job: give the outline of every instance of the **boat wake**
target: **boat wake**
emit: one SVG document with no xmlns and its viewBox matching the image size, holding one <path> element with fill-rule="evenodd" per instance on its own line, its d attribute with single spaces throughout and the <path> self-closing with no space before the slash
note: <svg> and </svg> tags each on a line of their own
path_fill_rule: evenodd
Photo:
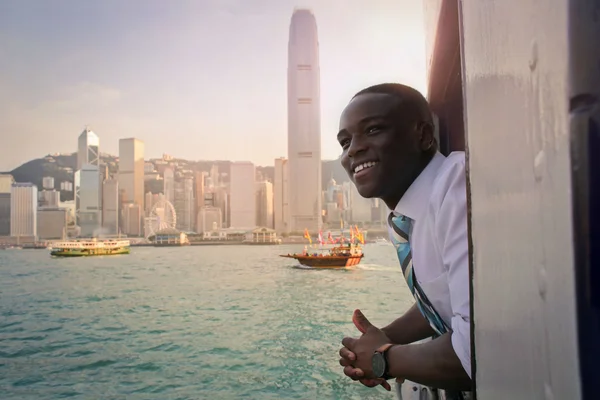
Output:
<svg viewBox="0 0 600 400">
<path fill-rule="evenodd" d="M 346 270 L 357 269 L 357 266 L 343 267 L 315 267 L 298 264 L 299 265 L 295 265 L 291 266 L 291 268 L 305 270 Z"/>
<path fill-rule="evenodd" d="M 375 264 L 358 264 L 357 269 L 368 271 L 379 271 L 392 272 L 396 272 L 398 271 L 398 267 L 394 266 L 386 266 Z"/>
<path fill-rule="evenodd" d="M 299 264 L 297 265 L 292 266 L 292 268 L 298 269 L 315 270 L 320 269 L 320 268 L 308 266 L 303 265 Z"/>
<path fill-rule="evenodd" d="M 366 271 L 389 272 L 398 272 L 398 267 L 390 266 L 386 266 L 374 264 L 361 264 L 349 267 L 338 267 L 332 268 L 314 267 L 298 264 L 291 266 L 291 268 L 303 270 L 349 270 L 353 269 Z"/>
</svg>

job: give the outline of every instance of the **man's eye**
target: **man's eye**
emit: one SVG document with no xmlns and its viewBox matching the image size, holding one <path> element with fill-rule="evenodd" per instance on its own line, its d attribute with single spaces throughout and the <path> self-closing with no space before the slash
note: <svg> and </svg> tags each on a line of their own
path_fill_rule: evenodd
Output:
<svg viewBox="0 0 600 400">
<path fill-rule="evenodd" d="M 370 126 L 372 127 L 368 127 L 366 131 L 367 131 L 368 134 L 378 133 L 382 128 L 381 126 Z"/>
<path fill-rule="evenodd" d="M 343 139 L 339 141 L 340 144 L 343 149 L 347 148 L 349 146 L 350 140 L 348 139 Z"/>
</svg>

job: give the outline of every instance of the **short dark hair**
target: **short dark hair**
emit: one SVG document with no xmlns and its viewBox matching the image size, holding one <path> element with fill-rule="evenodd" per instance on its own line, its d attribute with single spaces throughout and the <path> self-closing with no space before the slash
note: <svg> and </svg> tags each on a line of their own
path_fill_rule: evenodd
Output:
<svg viewBox="0 0 600 400">
<path fill-rule="evenodd" d="M 408 114 L 417 117 L 422 121 L 431 123 L 433 126 L 433 118 L 431 110 L 427 101 L 423 95 L 420 92 L 413 88 L 399 83 L 383 83 L 364 88 L 353 96 L 352 99 L 362 94 L 373 93 L 387 94 L 400 100 L 402 107 L 407 109 Z"/>
</svg>

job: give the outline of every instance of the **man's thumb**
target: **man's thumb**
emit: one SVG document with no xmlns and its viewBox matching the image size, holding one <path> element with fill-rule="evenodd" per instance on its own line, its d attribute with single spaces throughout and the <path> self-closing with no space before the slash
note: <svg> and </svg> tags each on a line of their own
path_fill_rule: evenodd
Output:
<svg viewBox="0 0 600 400">
<path fill-rule="evenodd" d="M 355 310 L 353 314 L 352 320 L 356 327 L 360 332 L 364 334 L 372 325 L 360 310 Z"/>
</svg>

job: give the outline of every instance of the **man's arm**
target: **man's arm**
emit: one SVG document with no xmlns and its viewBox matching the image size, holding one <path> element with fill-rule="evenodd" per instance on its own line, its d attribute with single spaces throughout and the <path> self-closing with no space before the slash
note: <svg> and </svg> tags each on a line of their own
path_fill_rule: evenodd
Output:
<svg viewBox="0 0 600 400">
<path fill-rule="evenodd" d="M 451 320 L 451 331 L 432 341 L 420 344 L 394 346 L 388 353 L 393 376 L 446 389 L 456 389 L 467 390 L 471 388 L 470 327 L 470 306 L 467 213 L 464 160 L 457 162 L 445 172 L 446 176 L 441 179 L 443 186 L 436 188 L 437 193 L 431 205 L 434 209 L 434 219 L 432 228 L 437 236 L 434 244 L 442 256 L 447 275 L 452 313 Z M 400 342 L 418 337 L 418 335 L 408 337 L 401 334 L 403 328 L 408 329 L 411 324 L 404 325 L 403 317 L 386 327 L 386 335 L 376 334 L 382 330 L 372 328 L 373 335 L 364 334 L 360 339 L 345 338 L 342 343 L 346 347 L 339 352 L 342 357 L 340 364 L 345 367 L 344 373 L 353 379 L 372 379 L 371 363 L 373 351 L 383 345 L 380 340 L 388 335 L 395 336 L 395 341 L 389 336 L 390 342 Z M 411 329 L 403 334 L 411 335 L 416 332 Z"/>
<path fill-rule="evenodd" d="M 398 377 L 434 387 L 449 390 L 472 390 L 471 381 L 453 348 L 451 334 L 447 333 L 434 340 L 420 344 L 394 346 L 388 351 L 387 356 L 389 368 L 389 374 L 394 377 Z"/>
<path fill-rule="evenodd" d="M 449 339 L 454 352 L 454 357 L 458 357 L 467 375 L 471 377 L 470 330 L 470 289 L 467 202 L 467 196 L 464 158 L 460 158 L 451 168 L 446 171 L 448 175 L 441 181 L 446 184 L 438 193 L 435 216 L 434 229 L 436 233 L 436 238 L 434 242 L 442 256 L 443 263 L 446 270 L 450 296 L 450 303 L 452 311 L 451 324 L 452 333 Z"/>
<path fill-rule="evenodd" d="M 428 322 L 420 311 L 416 303 L 411 308 L 400 317 L 382 329 L 382 330 L 391 341 L 393 344 L 409 344 L 433 336 L 435 333 Z"/>
<path fill-rule="evenodd" d="M 404 345 L 416 342 L 433 336 L 435 333 L 428 322 L 422 314 L 415 303 L 411 308 L 400 317 L 382 329 L 381 330 L 387 337 L 391 343 Z M 351 366 L 356 357 L 348 348 L 341 348 L 340 353 L 341 358 L 340 363 L 343 366 Z"/>
<path fill-rule="evenodd" d="M 451 322 L 451 331 L 432 341 L 418 344 L 392 347 L 388 353 L 391 375 L 442 389 L 471 390 L 470 327 L 470 307 L 468 241 L 466 186 L 464 158 L 445 171 L 447 175 L 439 180 L 445 185 L 438 188 L 436 198 L 432 198 L 435 216 L 432 227 L 436 235 L 435 245 L 442 256 L 443 263 L 447 273 L 452 313 Z"/>
</svg>

